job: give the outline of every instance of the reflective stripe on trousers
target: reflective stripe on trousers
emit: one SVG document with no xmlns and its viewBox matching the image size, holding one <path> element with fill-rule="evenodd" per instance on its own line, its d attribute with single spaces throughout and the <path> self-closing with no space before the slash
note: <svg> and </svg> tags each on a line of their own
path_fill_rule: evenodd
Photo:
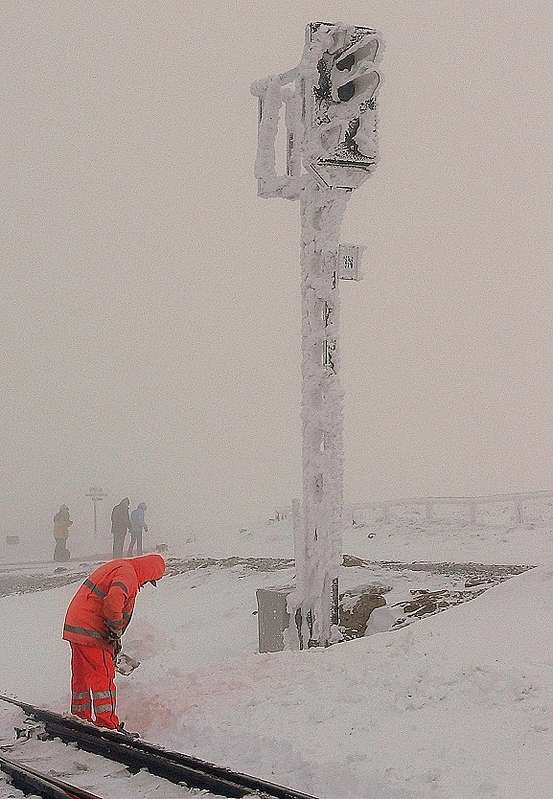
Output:
<svg viewBox="0 0 553 799">
<path fill-rule="evenodd" d="M 105 704 L 95 705 L 94 709 L 97 717 L 98 717 L 98 714 L 106 713 L 110 713 L 114 712 L 114 706 L 112 702 Z"/>
<path fill-rule="evenodd" d="M 71 702 L 71 712 L 77 714 L 82 712 L 91 708 L 91 704 L 90 700 L 87 702 L 75 703 Z"/>
<path fill-rule="evenodd" d="M 112 654 L 99 646 L 76 644 L 70 641 L 72 653 L 72 711 L 81 717 L 91 720 L 92 708 L 90 704 L 90 694 L 86 689 L 92 693 L 92 701 L 96 718 L 95 723 L 99 726 L 115 729 L 119 726 L 119 720 L 116 714 L 116 691 L 114 681 L 114 667 Z M 79 694 L 87 694 L 86 707 L 79 707 L 86 702 L 76 699 Z"/>
<path fill-rule="evenodd" d="M 92 696 L 95 701 L 101 699 L 110 699 L 111 697 L 111 693 L 108 689 L 108 691 L 92 691 Z"/>
<path fill-rule="evenodd" d="M 95 715 L 96 713 L 97 718 L 99 714 L 108 713 L 108 714 L 115 713 L 116 700 L 115 685 L 114 683 L 111 690 L 106 690 L 92 691 L 92 696 Z"/>
</svg>

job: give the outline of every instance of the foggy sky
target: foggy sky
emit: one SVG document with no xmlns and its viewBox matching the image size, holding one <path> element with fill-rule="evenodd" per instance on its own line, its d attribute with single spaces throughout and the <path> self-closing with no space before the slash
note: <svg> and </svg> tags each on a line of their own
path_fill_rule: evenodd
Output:
<svg viewBox="0 0 553 799">
<path fill-rule="evenodd" d="M 300 495 L 300 368 L 299 209 L 294 202 L 258 199 L 253 175 L 256 141 L 256 101 L 248 92 L 251 81 L 296 66 L 302 53 L 304 24 L 315 19 L 378 27 L 386 41 L 379 109 L 381 165 L 348 204 L 342 240 L 367 244 L 364 281 L 342 286 L 343 382 L 346 400 L 346 500 L 353 501 L 411 496 L 552 488 L 552 310 L 551 137 L 553 111 L 550 55 L 553 15 L 550 4 L 470 1 L 278 2 L 32 2 L 4 0 L 1 7 L 0 52 L 2 81 L 0 226 L 2 369 L 1 376 L 2 534 L 51 535 L 51 517 L 62 501 L 70 505 L 80 535 L 90 534 L 91 508 L 84 494 L 97 482 L 108 492 L 101 518 L 124 496 L 147 503 L 156 537 L 193 531 L 206 535 L 223 522 L 239 527 Z"/>
</svg>

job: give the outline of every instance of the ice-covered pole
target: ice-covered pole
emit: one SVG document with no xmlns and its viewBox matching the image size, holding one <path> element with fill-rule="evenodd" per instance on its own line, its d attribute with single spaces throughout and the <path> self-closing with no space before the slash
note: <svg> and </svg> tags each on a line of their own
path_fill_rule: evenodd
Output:
<svg viewBox="0 0 553 799">
<path fill-rule="evenodd" d="M 310 180 L 302 191 L 300 201 L 301 227 L 302 345 L 302 461 L 303 495 L 301 526 L 304 540 L 304 570 L 298 575 L 296 602 L 301 608 L 302 642 L 327 644 L 331 637 L 331 623 L 337 623 L 337 594 L 338 574 L 342 556 L 341 533 L 343 497 L 343 450 L 342 446 L 343 408 L 340 381 L 338 260 L 339 232 L 349 193 L 323 187 Z"/>
<path fill-rule="evenodd" d="M 343 462 L 343 404 L 339 378 L 339 277 L 352 279 L 358 276 L 357 246 L 341 246 L 338 238 L 349 194 L 367 178 L 376 165 L 376 130 L 375 97 L 381 76 L 375 67 L 380 54 L 380 39 L 372 28 L 315 22 L 306 27 L 306 43 L 299 67 L 254 83 L 252 91 L 259 99 L 258 149 L 255 168 L 259 196 L 300 200 L 301 230 L 302 336 L 302 504 L 294 509 L 296 572 L 296 588 L 287 605 L 296 627 L 287 640 L 295 640 L 300 647 L 327 645 L 332 641 L 338 619 L 338 578 L 342 557 Z M 286 175 L 277 175 L 275 148 L 281 104 L 286 106 Z"/>
</svg>

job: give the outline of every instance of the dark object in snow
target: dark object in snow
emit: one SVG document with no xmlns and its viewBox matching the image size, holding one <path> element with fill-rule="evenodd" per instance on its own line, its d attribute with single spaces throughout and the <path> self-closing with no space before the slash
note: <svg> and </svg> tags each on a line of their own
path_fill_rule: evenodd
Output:
<svg viewBox="0 0 553 799">
<path fill-rule="evenodd" d="M 117 730 L 120 733 L 133 739 L 137 739 L 140 738 L 140 734 L 137 732 L 132 732 L 126 729 L 125 726 L 124 722 L 121 722 Z"/>
<path fill-rule="evenodd" d="M 474 576 L 476 577 L 467 578 L 465 582 L 465 588 L 468 588 L 480 585 L 494 583 L 493 578 L 484 576 Z"/>
<path fill-rule="evenodd" d="M 259 653 L 283 651 L 285 643 L 284 634 L 290 623 L 290 616 L 287 610 L 287 596 L 293 590 L 292 586 L 257 589 L 256 594 L 258 606 L 258 625 Z"/>
<path fill-rule="evenodd" d="M 339 626 L 346 640 L 364 636 L 370 616 L 374 609 L 387 605 L 385 598 L 371 586 L 365 590 L 353 589 L 341 595 L 339 606 Z"/>
<path fill-rule="evenodd" d="M 27 718 L 24 722 L 22 726 L 18 726 L 14 727 L 15 736 L 16 740 L 29 740 L 34 739 L 43 740 L 47 740 L 51 737 L 46 733 L 44 724 L 42 722 L 33 720 Z"/>
<path fill-rule="evenodd" d="M 156 552 L 161 554 L 166 553 L 167 553 L 169 548 L 167 543 L 158 543 L 156 546 Z"/>
<path fill-rule="evenodd" d="M 413 595 L 411 600 L 396 603 L 395 607 L 402 607 L 405 615 L 394 622 L 393 627 L 398 627 L 425 616 L 432 615 L 453 606 L 469 601 L 484 592 L 490 586 L 486 585 L 474 591 L 469 590 L 461 591 L 451 591 L 447 589 L 432 591 L 425 589 L 413 590 L 409 591 Z M 494 584 L 502 580 L 500 578 L 494 581 L 490 580 Z"/>
<path fill-rule="evenodd" d="M 428 600 L 426 597 L 424 600 L 417 602 L 411 602 L 404 605 L 404 613 L 415 615 L 419 617 L 435 612 L 437 610 L 438 606 L 437 602 Z"/>
<path fill-rule="evenodd" d="M 369 562 L 359 557 L 347 554 L 343 555 L 342 565 L 345 567 L 360 567 L 367 566 Z"/>
</svg>

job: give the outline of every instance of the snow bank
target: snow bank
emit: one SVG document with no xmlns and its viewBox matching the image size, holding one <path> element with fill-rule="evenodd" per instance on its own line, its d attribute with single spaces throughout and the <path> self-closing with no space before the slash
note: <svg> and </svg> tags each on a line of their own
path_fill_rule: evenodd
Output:
<svg viewBox="0 0 553 799">
<path fill-rule="evenodd" d="M 553 569 L 550 565 L 512 579 L 474 601 L 399 632 L 378 634 L 327 650 L 237 657 L 230 650 L 228 659 L 187 669 L 185 659 L 156 657 L 148 661 L 132 687 L 133 701 L 128 716 L 136 725 L 144 720 L 142 702 L 146 702 L 149 736 L 195 754 L 288 783 L 326 799 L 337 797 L 391 796 L 458 799 L 469 797 L 549 797 L 553 771 L 549 754 L 552 740 L 553 644 L 550 621 L 553 610 Z"/>
<path fill-rule="evenodd" d="M 367 521 L 363 527 L 355 528 L 345 524 L 343 538 L 344 552 L 372 560 L 470 562 L 535 565 L 546 562 L 553 557 L 553 522 L 532 522 L 519 526 L 508 522 L 471 525 L 463 519 L 438 519 L 430 522 L 413 514 L 407 514 L 389 524 Z M 210 554 L 293 557 L 293 533 L 290 520 L 258 525 L 244 532 L 230 532 L 224 541 L 215 541 L 209 548 Z"/>
<path fill-rule="evenodd" d="M 495 587 L 473 601 L 393 633 L 381 633 L 324 650 L 258 656 L 255 588 L 287 582 L 290 573 L 263 573 L 212 567 L 162 581 L 157 589 L 147 585 L 138 596 L 136 613 L 125 639 L 125 649 L 142 659 L 142 666 L 129 678 L 118 678 L 121 713 L 130 728 L 140 729 L 145 737 L 192 754 L 281 782 L 326 799 L 468 799 L 550 798 L 553 771 L 550 753 L 553 740 L 553 646 L 551 620 L 553 613 L 553 565 L 546 564 Z M 75 585 L 54 590 L 0 599 L 0 689 L 63 712 L 68 707 L 68 646 L 59 638 L 64 612 Z M 9 726 L 4 709 L 0 708 L 0 728 Z"/>
</svg>

